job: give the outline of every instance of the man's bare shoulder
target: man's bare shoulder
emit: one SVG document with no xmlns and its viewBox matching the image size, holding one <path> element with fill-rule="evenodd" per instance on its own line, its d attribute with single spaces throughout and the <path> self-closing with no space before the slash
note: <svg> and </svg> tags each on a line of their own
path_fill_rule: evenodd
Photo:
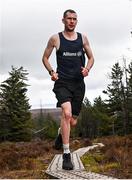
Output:
<svg viewBox="0 0 132 180">
<path fill-rule="evenodd" d="M 83 44 L 89 44 L 87 35 L 84 33 L 82 34 Z"/>
<path fill-rule="evenodd" d="M 84 33 L 82 33 L 82 38 L 84 39 L 88 39 L 87 35 Z"/>
<path fill-rule="evenodd" d="M 51 36 L 50 39 L 50 40 L 54 41 L 58 40 L 58 34 L 55 34 Z"/>
<path fill-rule="evenodd" d="M 55 34 L 51 36 L 49 40 L 56 48 L 57 43 L 58 45 L 59 35 L 57 34 Z"/>
</svg>

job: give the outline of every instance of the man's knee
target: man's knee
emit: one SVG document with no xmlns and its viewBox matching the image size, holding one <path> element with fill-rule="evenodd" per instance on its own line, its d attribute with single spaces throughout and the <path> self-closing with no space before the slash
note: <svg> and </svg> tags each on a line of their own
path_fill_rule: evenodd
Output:
<svg viewBox="0 0 132 180">
<path fill-rule="evenodd" d="M 70 121 L 72 117 L 72 115 L 70 111 L 64 111 L 64 115 L 66 120 L 70 122 Z"/>
</svg>

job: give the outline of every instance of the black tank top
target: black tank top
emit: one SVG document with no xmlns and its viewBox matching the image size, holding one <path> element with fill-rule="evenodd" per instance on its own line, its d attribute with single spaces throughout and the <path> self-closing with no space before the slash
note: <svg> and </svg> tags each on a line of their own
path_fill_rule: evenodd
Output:
<svg viewBox="0 0 132 180">
<path fill-rule="evenodd" d="M 60 79 L 75 80 L 81 80 L 84 78 L 81 72 L 81 67 L 84 67 L 85 65 L 85 58 L 83 48 L 83 44 L 82 37 L 80 33 L 77 33 L 77 39 L 75 40 L 67 40 L 63 35 L 61 31 L 59 34 L 60 42 L 60 46 L 58 50 L 56 51 L 57 61 L 57 71 L 59 78 Z"/>
</svg>

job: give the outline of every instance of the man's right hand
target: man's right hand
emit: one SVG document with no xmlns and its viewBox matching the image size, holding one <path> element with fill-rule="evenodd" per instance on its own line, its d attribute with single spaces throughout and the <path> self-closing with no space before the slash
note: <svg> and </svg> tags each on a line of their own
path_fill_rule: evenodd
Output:
<svg viewBox="0 0 132 180">
<path fill-rule="evenodd" d="M 59 73 L 53 72 L 51 76 L 51 80 L 54 81 L 58 80 L 58 74 Z"/>
</svg>

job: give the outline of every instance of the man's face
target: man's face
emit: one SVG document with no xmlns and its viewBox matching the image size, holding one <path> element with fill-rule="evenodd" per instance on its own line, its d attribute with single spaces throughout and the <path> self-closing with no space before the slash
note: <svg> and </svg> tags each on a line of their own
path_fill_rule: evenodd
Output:
<svg viewBox="0 0 132 180">
<path fill-rule="evenodd" d="M 70 32 L 74 31 L 75 28 L 77 24 L 77 15 L 78 14 L 74 13 L 67 12 L 66 17 L 65 16 L 62 20 L 65 26 L 65 30 Z"/>
</svg>

